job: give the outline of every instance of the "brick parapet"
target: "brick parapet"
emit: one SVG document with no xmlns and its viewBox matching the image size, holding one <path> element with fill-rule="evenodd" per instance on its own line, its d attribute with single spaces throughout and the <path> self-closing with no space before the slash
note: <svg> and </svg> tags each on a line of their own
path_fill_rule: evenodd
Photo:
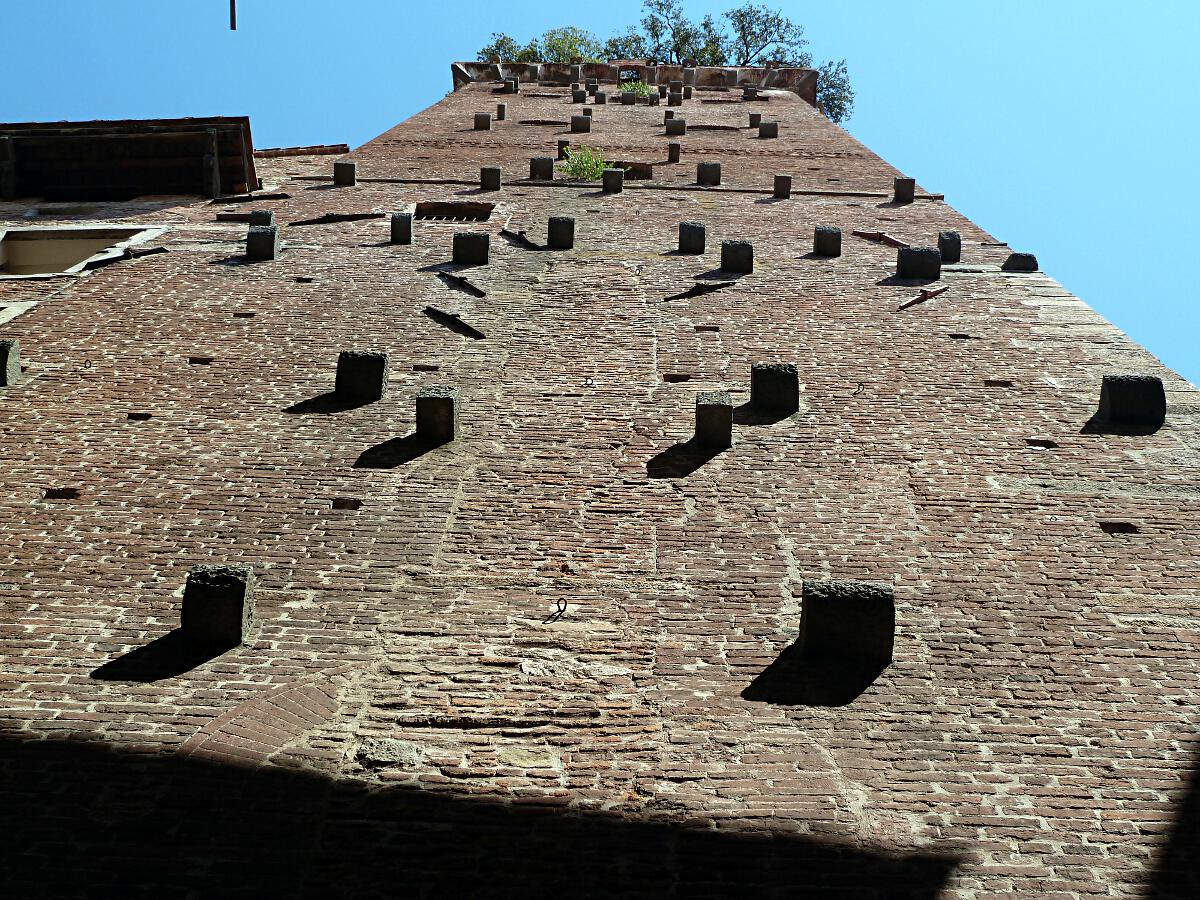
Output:
<svg viewBox="0 0 1200 900">
<path fill-rule="evenodd" d="M 661 85 L 684 80 L 686 72 L 691 72 L 688 83 L 699 89 L 740 90 L 745 86 L 791 91 L 816 107 L 817 70 L 804 67 L 759 67 L 654 65 L 643 61 L 622 61 L 576 65 L 556 63 L 497 63 L 464 61 L 451 64 L 452 83 L 456 91 L 467 85 L 478 83 L 502 84 L 505 79 L 515 76 L 524 84 L 540 87 L 569 85 L 576 82 L 592 81 L 615 85 L 634 72 L 639 80 L 650 85 Z"/>
</svg>

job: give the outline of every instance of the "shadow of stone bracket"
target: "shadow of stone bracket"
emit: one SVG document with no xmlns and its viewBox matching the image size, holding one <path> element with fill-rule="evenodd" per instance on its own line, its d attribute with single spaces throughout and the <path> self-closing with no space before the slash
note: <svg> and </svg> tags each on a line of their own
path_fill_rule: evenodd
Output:
<svg viewBox="0 0 1200 900">
<path fill-rule="evenodd" d="M 886 668 L 886 663 L 843 657 L 804 657 L 797 645 L 793 644 L 785 648 L 774 662 L 755 678 L 742 692 L 742 699 L 778 705 L 837 707 L 847 705 L 864 693 Z"/>
<path fill-rule="evenodd" d="M 426 453 L 443 445 L 444 442 L 430 441 L 421 437 L 415 432 L 401 437 L 393 438 L 364 450 L 353 464 L 355 468 L 391 469 L 415 460 Z"/>
<path fill-rule="evenodd" d="M 238 644 L 217 644 L 197 642 L 187 637 L 182 630 L 177 628 L 146 645 L 135 649 L 100 666 L 91 673 L 91 678 L 99 680 L 149 683 L 177 676 L 194 669 L 214 659 L 235 648 Z"/>
<path fill-rule="evenodd" d="M 653 479 L 685 477 L 693 473 L 703 465 L 721 453 L 725 448 L 713 447 L 698 443 L 693 438 L 686 442 L 676 444 L 658 454 L 647 462 L 647 476 Z"/>
<path fill-rule="evenodd" d="M 751 401 L 747 401 L 734 409 L 734 424 L 749 426 L 765 426 L 777 423 L 795 415 L 798 410 L 763 409 L 754 405 Z"/>
<path fill-rule="evenodd" d="M 284 409 L 284 413 L 295 414 L 330 414 L 347 411 L 367 405 L 372 401 L 348 396 L 334 391 L 330 391 L 296 403 Z"/>
</svg>

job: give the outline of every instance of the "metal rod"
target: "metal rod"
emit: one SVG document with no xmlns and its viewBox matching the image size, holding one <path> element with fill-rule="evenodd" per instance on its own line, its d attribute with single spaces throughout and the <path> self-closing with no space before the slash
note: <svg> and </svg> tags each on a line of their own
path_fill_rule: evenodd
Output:
<svg viewBox="0 0 1200 900">
<path fill-rule="evenodd" d="M 231 30 L 236 30 L 237 26 L 237 11 L 236 4 L 237 0 L 230 0 L 230 26 Z"/>
</svg>

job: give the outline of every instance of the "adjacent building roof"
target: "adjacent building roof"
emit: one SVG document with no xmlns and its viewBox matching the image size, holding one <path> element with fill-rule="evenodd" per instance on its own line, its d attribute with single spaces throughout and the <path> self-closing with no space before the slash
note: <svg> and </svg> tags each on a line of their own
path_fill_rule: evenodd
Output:
<svg viewBox="0 0 1200 900">
<path fill-rule="evenodd" d="M 59 200 L 128 200 L 141 195 L 197 193 L 212 196 L 244 192 L 257 187 L 249 118 L 232 117 L 0 124 L 0 198 L 37 197 Z"/>
</svg>

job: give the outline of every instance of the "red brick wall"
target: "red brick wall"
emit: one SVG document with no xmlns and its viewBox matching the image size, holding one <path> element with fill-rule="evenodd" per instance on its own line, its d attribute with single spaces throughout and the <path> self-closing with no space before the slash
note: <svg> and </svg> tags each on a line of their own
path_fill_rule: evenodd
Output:
<svg viewBox="0 0 1200 900">
<path fill-rule="evenodd" d="M 76 280 L 0 281 L 1 337 L 20 338 L 27 377 L 0 394 L 1 765 L 12 884 L 20 896 L 100 896 L 184 889 L 306 896 L 530 894 L 676 896 L 1121 896 L 1146 890 L 1167 847 L 1193 762 L 1197 684 L 1197 392 L 1045 275 L 1000 273 L 1009 249 L 923 190 L 911 206 L 889 203 L 893 169 L 791 93 L 743 103 L 739 93 L 700 91 L 679 110 L 690 124 L 743 125 L 751 110 L 781 122 L 779 140 L 758 140 L 749 129 L 690 131 L 679 165 L 667 165 L 662 107 L 597 106 L 590 136 L 520 120 L 565 120 L 578 111 L 562 88 L 525 85 L 517 97 L 474 83 L 357 150 L 359 186 L 333 189 L 329 157 L 260 159 L 266 188 L 291 198 L 259 203 L 284 223 L 335 213 L 389 213 L 425 199 L 495 202 L 487 224 L 418 223 L 412 246 L 388 245 L 386 218 L 287 229 L 278 261 L 243 264 L 244 226 L 214 221 L 224 206 L 188 198 L 112 206 L 94 218 L 166 224 L 165 254 L 113 265 Z M 795 638 L 804 578 L 886 581 L 897 593 L 895 661 L 847 706 L 745 700 L 741 695 Z M 248 645 L 149 682 L 92 676 L 177 627 L 185 573 L 201 561 L 254 565 L 259 623 Z M 801 412 L 778 423 L 735 425 L 735 446 L 682 477 L 657 478 L 656 458 L 691 435 L 695 393 L 722 388 L 747 401 L 751 363 L 795 362 L 802 382 Z M 596 186 L 524 184 L 530 156 L 553 155 L 557 138 L 584 139 L 617 159 L 655 163 L 655 179 L 603 196 Z M 1087 433 L 1103 374 L 1130 371 L 1162 375 L 1170 404 L 1167 427 L 1140 437 Z M 355 468 L 365 451 L 411 433 L 418 385 L 453 382 L 462 394 L 460 439 L 389 468 Z M 932 245 L 941 229 L 963 233 L 963 264 L 943 271 L 944 294 L 898 313 L 921 287 L 894 282 L 895 250 L 849 235 L 854 228 Z M 376 404 L 327 414 L 286 411 L 331 389 L 339 349 L 381 348 L 391 353 L 390 395 Z M 487 295 L 471 298 L 435 276 L 459 228 L 491 233 L 491 265 L 462 272 Z M 716 279 L 721 239 L 752 240 L 756 272 L 715 293 L 668 302 L 664 298 Z M 537 253 L 503 237 L 502 227 L 542 243 L 550 214 L 576 217 L 575 250 Z M 702 258 L 672 254 L 679 220 L 705 221 L 709 248 Z M 1155 890 L 1187 896 L 1182 828 Z M 815 224 L 844 229 L 841 258 L 809 257 Z M 422 315 L 426 304 L 455 312 L 487 336 L 473 341 Z M 698 161 L 722 162 L 722 189 L 695 188 Z M 475 133 L 471 114 L 507 102 L 509 120 Z M 504 167 L 501 193 L 476 192 L 480 165 Z M 771 200 L 774 173 L 792 174 L 796 196 Z M 20 224 L 32 201 L 0 204 L 5 221 Z M 47 487 L 79 487 L 79 500 L 43 500 Z M 1107 535 L 1099 521 L 1131 521 L 1140 533 Z M 361 498 L 359 510 L 331 510 L 333 498 Z"/>
</svg>

